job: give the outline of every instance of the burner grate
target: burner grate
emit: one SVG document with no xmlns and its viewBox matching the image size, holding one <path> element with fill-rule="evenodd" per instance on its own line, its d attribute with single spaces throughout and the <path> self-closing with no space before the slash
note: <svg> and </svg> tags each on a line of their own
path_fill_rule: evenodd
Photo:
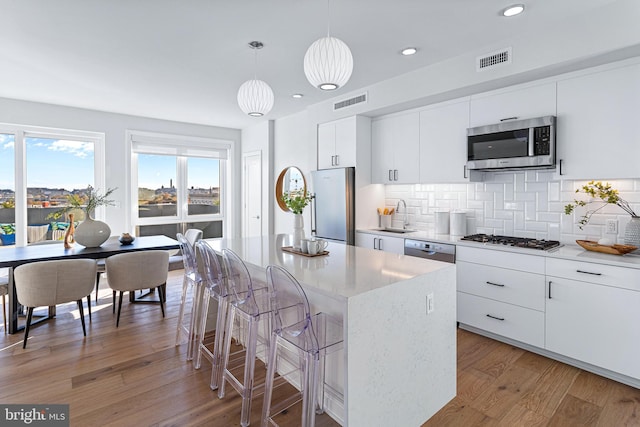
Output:
<svg viewBox="0 0 640 427">
<path fill-rule="evenodd" d="M 560 241 L 551 240 L 505 236 L 481 234 L 473 234 L 461 238 L 461 240 L 473 241 L 476 242 L 502 245 L 509 246 L 543 250 L 548 250 L 560 246 Z"/>
</svg>

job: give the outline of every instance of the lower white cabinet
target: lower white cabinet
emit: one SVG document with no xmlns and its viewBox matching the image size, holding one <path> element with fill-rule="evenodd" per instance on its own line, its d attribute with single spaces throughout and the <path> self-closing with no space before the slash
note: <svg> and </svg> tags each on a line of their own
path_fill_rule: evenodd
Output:
<svg viewBox="0 0 640 427">
<path fill-rule="evenodd" d="M 363 247 L 371 249 L 380 250 L 387 252 L 399 254 L 404 254 L 404 238 L 390 237 L 386 235 L 382 235 L 359 232 L 356 232 L 355 241 L 356 246 Z"/>
<path fill-rule="evenodd" d="M 537 256 L 476 248 L 458 247 L 456 264 L 457 272 L 457 316 L 458 322 L 531 345 L 539 347 L 544 347 L 545 319 L 545 291 L 544 258 Z"/>
<path fill-rule="evenodd" d="M 640 270 L 599 264 L 549 259 L 547 269 L 548 286 L 546 304 L 546 349 L 587 363 L 640 380 L 640 334 L 638 330 L 640 323 Z"/>
</svg>

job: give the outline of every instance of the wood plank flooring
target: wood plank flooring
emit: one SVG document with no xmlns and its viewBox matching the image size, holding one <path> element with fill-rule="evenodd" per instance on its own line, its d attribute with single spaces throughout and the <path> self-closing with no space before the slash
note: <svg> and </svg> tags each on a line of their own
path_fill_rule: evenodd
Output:
<svg viewBox="0 0 640 427">
<path fill-rule="evenodd" d="M 220 401 L 209 387 L 210 365 L 205 359 L 199 371 L 185 357 L 186 345 L 174 346 L 175 334 L 181 287 L 181 269 L 169 273 L 167 317 L 163 320 L 158 305 L 123 303 L 120 327 L 116 329 L 111 304 L 111 292 L 101 279 L 99 307 L 93 307 L 93 321 L 87 324 L 87 338 L 83 337 L 75 304 L 59 306 L 56 319 L 33 327 L 26 351 L 22 349 L 22 335 L 0 335 L 0 403 L 66 403 L 70 405 L 71 426 L 207 426 L 222 427 L 239 425 L 241 399 L 231 387 L 227 387 L 227 396 Z M 458 330 L 458 396 L 423 426 L 607 426 L 640 426 L 640 390 L 635 389 L 523 350 L 462 330 Z M 281 426 L 299 426 L 299 408 L 294 407 L 281 416 Z M 251 424 L 258 427 L 263 397 L 258 396 L 253 400 Z M 325 414 L 318 417 L 317 427 L 338 425 Z M 259 366 L 258 375 L 265 370 Z"/>
</svg>

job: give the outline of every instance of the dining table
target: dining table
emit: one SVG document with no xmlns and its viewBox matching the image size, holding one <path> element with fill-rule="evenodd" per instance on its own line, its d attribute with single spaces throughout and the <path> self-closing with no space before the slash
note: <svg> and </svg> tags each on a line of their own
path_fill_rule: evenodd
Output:
<svg viewBox="0 0 640 427">
<path fill-rule="evenodd" d="M 20 309 L 20 305 L 17 300 L 13 272 L 15 268 L 21 265 L 33 262 L 85 258 L 99 260 L 116 254 L 149 250 L 174 250 L 180 247 L 177 240 L 163 235 L 137 236 L 131 244 L 121 244 L 118 236 L 113 236 L 100 246 L 91 248 L 76 244 L 69 249 L 65 249 L 62 243 L 30 245 L 21 247 L 16 246 L 0 248 L 0 268 L 7 268 L 9 284 L 8 289 L 8 298 L 10 318 L 8 324 L 8 332 L 13 335 L 24 327 L 19 327 L 18 320 Z M 50 307 L 48 319 L 55 313 L 55 308 Z"/>
</svg>

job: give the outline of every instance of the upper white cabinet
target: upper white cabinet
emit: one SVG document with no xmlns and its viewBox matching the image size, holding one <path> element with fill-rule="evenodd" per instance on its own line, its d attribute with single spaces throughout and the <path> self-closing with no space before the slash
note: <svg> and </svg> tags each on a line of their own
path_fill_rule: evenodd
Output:
<svg viewBox="0 0 640 427">
<path fill-rule="evenodd" d="M 427 183 L 451 183 L 468 181 L 466 170 L 467 151 L 466 130 L 469 126 L 469 98 L 464 98 L 432 106 L 420 112 L 420 182 Z"/>
<path fill-rule="evenodd" d="M 356 167 L 357 133 L 357 116 L 354 116 L 318 125 L 318 169 L 352 167 Z"/>
<path fill-rule="evenodd" d="M 420 143 L 420 119 L 417 111 L 405 114 L 385 117 L 372 121 L 372 183 L 418 183 L 420 176 L 420 159 L 419 155 Z"/>
<path fill-rule="evenodd" d="M 558 81 L 557 86 L 558 93 L 557 102 L 558 121 L 557 126 L 557 156 L 562 165 L 556 170 L 562 179 L 599 179 L 636 178 L 640 176 L 640 169 L 636 161 L 640 158 L 640 138 L 636 128 L 636 123 L 640 109 L 640 63 Z"/>
<path fill-rule="evenodd" d="M 556 82 L 535 85 L 517 86 L 471 96 L 470 107 L 470 123 L 469 127 L 473 127 L 498 123 L 505 120 L 514 119 L 524 119 L 552 115 L 556 115 Z"/>
</svg>

